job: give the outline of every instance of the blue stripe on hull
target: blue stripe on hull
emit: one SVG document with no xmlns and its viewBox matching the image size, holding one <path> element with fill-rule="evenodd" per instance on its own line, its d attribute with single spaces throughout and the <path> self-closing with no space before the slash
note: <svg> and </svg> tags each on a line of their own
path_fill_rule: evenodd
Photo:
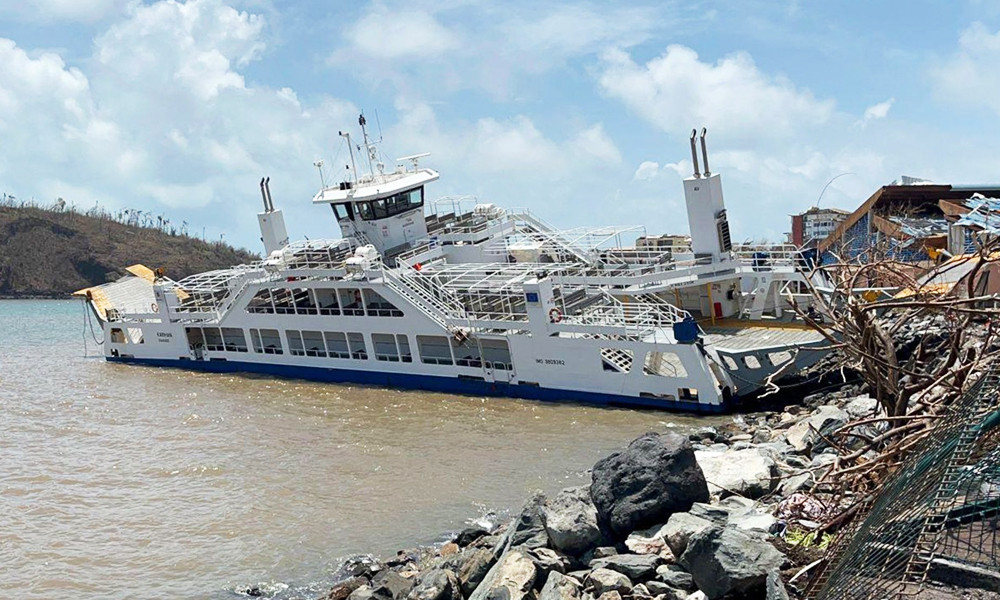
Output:
<svg viewBox="0 0 1000 600">
<path fill-rule="evenodd" d="M 396 373 L 362 370 L 325 368 L 236 361 L 203 361 L 135 358 L 131 357 L 106 357 L 108 361 L 160 367 L 178 368 L 219 373 L 257 373 L 281 377 L 333 383 L 352 383 L 402 389 L 414 389 L 477 396 L 495 396 L 559 402 L 574 402 L 598 405 L 649 408 L 671 411 L 714 413 L 725 412 L 725 406 L 679 401 L 668 402 L 659 399 L 556 389 L 498 382 L 496 383 L 453 377 Z"/>
</svg>

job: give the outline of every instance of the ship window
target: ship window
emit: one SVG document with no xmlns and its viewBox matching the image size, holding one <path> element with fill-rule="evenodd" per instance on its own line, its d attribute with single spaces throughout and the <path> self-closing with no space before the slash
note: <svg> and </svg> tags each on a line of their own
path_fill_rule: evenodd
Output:
<svg viewBox="0 0 1000 600">
<path fill-rule="evenodd" d="M 360 360 L 367 360 L 368 356 L 363 336 L 361 333 L 347 333 L 347 339 L 349 348 L 352 358 Z"/>
<path fill-rule="evenodd" d="M 761 364 L 757 357 L 753 355 L 747 355 L 742 358 L 742 362 L 750 369 L 757 369 L 761 368 Z"/>
<path fill-rule="evenodd" d="M 297 314 L 316 314 L 318 313 L 312 290 L 304 288 L 299 288 L 292 291 L 293 300 L 295 305 Z"/>
<path fill-rule="evenodd" d="M 332 204 L 332 208 L 338 221 L 344 220 L 350 217 L 351 213 L 350 206 L 349 204 Z"/>
<path fill-rule="evenodd" d="M 698 390 L 694 388 L 678 388 L 678 395 L 681 401 L 698 401 L 699 397 Z"/>
<path fill-rule="evenodd" d="M 340 291 L 340 303 L 344 316 L 364 316 L 365 313 L 360 289 L 345 289 Z"/>
<path fill-rule="evenodd" d="M 203 331 L 205 338 L 205 349 L 211 351 L 225 351 L 225 345 L 219 328 L 213 327 L 205 327 Z"/>
<path fill-rule="evenodd" d="M 253 314 L 261 314 L 274 313 L 274 308 L 271 302 L 271 291 L 268 289 L 260 289 L 255 295 L 248 304 L 246 311 Z"/>
<path fill-rule="evenodd" d="M 286 330 L 286 336 L 288 340 L 290 354 L 297 356 L 304 356 L 305 353 L 300 332 L 296 330 Z"/>
<path fill-rule="evenodd" d="M 221 332 L 226 350 L 232 352 L 248 352 L 244 331 L 238 328 L 222 328 Z"/>
<path fill-rule="evenodd" d="M 351 358 L 350 352 L 345 334 L 340 332 L 325 332 L 324 335 L 329 357 L 334 358 L 347 359 Z"/>
<path fill-rule="evenodd" d="M 395 362 L 399 362 L 399 356 L 395 336 L 388 334 L 384 334 L 372 333 L 372 340 L 374 348 L 374 353 L 377 360 Z"/>
<path fill-rule="evenodd" d="M 389 302 L 375 291 L 366 289 L 363 293 L 368 316 L 393 317 L 402 317 L 403 314 L 396 306 Z"/>
<path fill-rule="evenodd" d="M 339 315 L 340 311 L 339 304 L 337 300 L 336 290 L 332 289 L 315 289 L 314 291 L 317 305 L 319 310 L 319 314 L 324 315 Z"/>
<path fill-rule="evenodd" d="M 468 339 L 459 344 L 453 337 L 451 341 L 455 359 L 455 364 L 459 366 L 463 366 L 475 368 L 482 368 L 482 360 L 478 345 L 474 340 Z"/>
<path fill-rule="evenodd" d="M 671 352 L 648 352 L 645 359 L 643 372 L 647 375 L 682 378 L 689 376 L 678 354 Z"/>
<path fill-rule="evenodd" d="M 786 351 L 773 352 L 768 354 L 768 359 L 772 366 L 778 366 L 783 364 L 791 360 L 792 356 L 790 351 L 784 350 Z"/>
<path fill-rule="evenodd" d="M 403 334 L 398 334 L 396 337 L 400 358 L 402 362 L 408 363 L 412 362 L 412 356 L 407 336 Z"/>
<path fill-rule="evenodd" d="M 111 342 L 117 344 L 123 344 L 127 343 L 127 340 L 123 330 L 120 328 L 112 328 L 111 333 Z"/>
<path fill-rule="evenodd" d="M 290 290 L 286 288 L 280 288 L 272 290 L 272 295 L 275 314 L 294 314 L 295 310 L 292 299 L 292 295 Z"/>
<path fill-rule="evenodd" d="M 278 330 L 272 329 L 260 329 L 259 334 L 264 354 L 283 354 L 282 342 Z"/>
<path fill-rule="evenodd" d="M 322 332 L 316 331 L 301 331 L 304 350 L 307 356 L 326 357 L 327 355 Z"/>
<path fill-rule="evenodd" d="M 481 342 L 482 356 L 486 367 L 498 370 L 509 371 L 513 370 L 510 352 L 508 344 L 506 340 L 494 339 L 483 339 Z"/>
<path fill-rule="evenodd" d="M 393 216 L 423 206 L 423 187 L 405 191 L 389 197 L 365 202 L 356 203 L 358 212 L 363 220 L 380 219 Z"/>
<path fill-rule="evenodd" d="M 730 371 L 737 371 L 739 368 L 737 363 L 732 357 L 724 355 L 722 358 L 725 364 Z"/>
<path fill-rule="evenodd" d="M 451 350 L 448 342 L 448 338 L 441 336 L 425 336 L 417 335 L 417 341 L 418 349 L 422 362 L 427 364 L 448 365 L 453 365 Z"/>
</svg>

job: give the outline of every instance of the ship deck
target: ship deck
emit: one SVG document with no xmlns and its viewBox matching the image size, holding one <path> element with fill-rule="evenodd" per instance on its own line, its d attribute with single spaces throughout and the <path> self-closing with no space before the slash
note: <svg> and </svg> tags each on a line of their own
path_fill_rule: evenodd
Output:
<svg viewBox="0 0 1000 600">
<path fill-rule="evenodd" d="M 703 323 L 702 328 L 705 332 L 706 341 L 718 349 L 739 352 L 761 348 L 786 347 L 814 344 L 825 340 L 822 334 L 801 324 L 763 321 L 728 320 L 717 320 L 715 325 Z"/>
</svg>

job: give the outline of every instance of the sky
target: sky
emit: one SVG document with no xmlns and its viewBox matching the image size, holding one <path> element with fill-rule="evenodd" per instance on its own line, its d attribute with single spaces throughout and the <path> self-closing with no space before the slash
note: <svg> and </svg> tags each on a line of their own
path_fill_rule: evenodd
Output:
<svg viewBox="0 0 1000 600">
<path fill-rule="evenodd" d="M 507 207 L 526 207 L 558 227 L 641 224 L 650 235 L 687 232 L 681 180 L 692 173 L 688 140 L 692 128 L 707 127 L 711 171 L 720 172 L 735 240 L 781 240 L 791 215 L 816 205 L 854 209 L 879 187 L 905 174 L 944 183 L 997 183 L 1000 176 L 1000 2 L 979 0 L 883 2 L 710 2 L 481 2 L 464 0 L 348 2 L 324 0 L 0 0 L 0 192 L 46 204 L 61 198 L 78 208 L 142 209 L 259 253 L 259 179 L 269 175 L 274 203 L 284 211 L 291 239 L 341 237 L 330 210 L 310 204 L 322 181 L 314 162 L 322 159 L 326 182 L 343 179 L 349 156 L 339 130 L 358 134 L 357 115 L 363 111 L 388 165 L 403 155 L 431 152 L 421 163 L 442 173 L 426 192 L 428 199 L 459 194 Z"/>
</svg>

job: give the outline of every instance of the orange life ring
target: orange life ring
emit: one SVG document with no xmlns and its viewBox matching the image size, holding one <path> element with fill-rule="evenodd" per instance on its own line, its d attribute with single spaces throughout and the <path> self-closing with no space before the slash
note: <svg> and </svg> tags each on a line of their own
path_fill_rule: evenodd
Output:
<svg viewBox="0 0 1000 600">
<path fill-rule="evenodd" d="M 151 305 L 151 309 L 153 313 L 159 312 L 158 311 L 158 304 L 155 302 L 154 301 Z"/>
<path fill-rule="evenodd" d="M 562 315 L 560 311 L 556 308 L 549 309 L 548 315 L 551 323 L 559 323 L 562 319 Z"/>
</svg>

